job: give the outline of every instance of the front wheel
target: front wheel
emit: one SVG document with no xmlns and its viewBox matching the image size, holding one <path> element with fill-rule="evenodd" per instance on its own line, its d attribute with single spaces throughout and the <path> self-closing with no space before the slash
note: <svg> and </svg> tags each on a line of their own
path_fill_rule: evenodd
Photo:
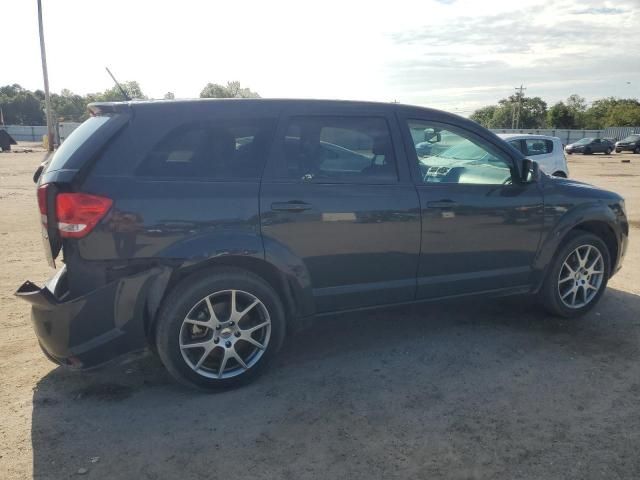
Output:
<svg viewBox="0 0 640 480">
<path fill-rule="evenodd" d="M 607 155 L 611 154 L 611 151 L 613 151 L 609 148 L 608 147 L 605 151 L 606 156 Z"/>
<path fill-rule="evenodd" d="M 580 316 L 588 312 L 598 302 L 606 287 L 610 269 L 610 255 L 607 247 L 601 239 L 593 234 L 576 232 L 572 235 L 559 249 L 549 269 L 546 280 L 540 293 L 542 302 L 546 308 L 553 314 L 567 318 Z"/>
<path fill-rule="evenodd" d="M 245 383 L 263 372 L 284 341 L 285 319 L 283 307 L 278 296 L 270 286 L 259 277 L 247 271 L 226 268 L 188 277 L 179 284 L 164 301 L 159 317 L 156 332 L 156 343 L 159 356 L 170 374 L 179 381 L 187 385 L 207 390 L 216 390 L 235 387 Z"/>
<path fill-rule="evenodd" d="M 635 154 L 640 154 L 640 146 L 639 146 L 635 148 L 634 151 Z"/>
</svg>

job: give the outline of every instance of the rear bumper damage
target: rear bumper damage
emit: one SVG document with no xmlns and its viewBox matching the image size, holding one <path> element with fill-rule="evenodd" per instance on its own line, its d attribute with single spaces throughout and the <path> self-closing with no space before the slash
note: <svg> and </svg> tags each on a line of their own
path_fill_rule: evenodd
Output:
<svg viewBox="0 0 640 480">
<path fill-rule="evenodd" d="M 86 294 L 72 298 L 68 289 L 66 267 L 62 269 L 41 288 L 27 280 L 14 294 L 32 304 L 31 321 L 39 342 L 46 356 L 56 363 L 78 369 L 92 368 L 126 354 L 141 350 L 147 347 L 146 320 L 150 314 L 148 300 L 150 289 L 165 289 L 170 273 L 170 268 L 157 266 L 144 271 L 115 280 Z"/>
</svg>

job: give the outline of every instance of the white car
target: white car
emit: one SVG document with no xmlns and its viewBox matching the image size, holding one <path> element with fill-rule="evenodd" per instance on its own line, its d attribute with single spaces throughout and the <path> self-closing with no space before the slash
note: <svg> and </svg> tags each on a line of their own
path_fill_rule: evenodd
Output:
<svg viewBox="0 0 640 480">
<path fill-rule="evenodd" d="M 526 134 L 498 134 L 498 136 L 523 153 L 528 158 L 537 162 L 541 170 L 550 175 L 567 178 L 569 173 L 563 147 L 560 139 L 556 137 L 542 135 Z"/>
</svg>

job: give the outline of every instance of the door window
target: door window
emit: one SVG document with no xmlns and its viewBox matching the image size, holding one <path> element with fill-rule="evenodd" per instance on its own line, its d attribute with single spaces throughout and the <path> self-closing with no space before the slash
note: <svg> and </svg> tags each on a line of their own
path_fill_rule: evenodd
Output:
<svg viewBox="0 0 640 480">
<path fill-rule="evenodd" d="M 283 176 L 294 180 L 324 183 L 396 183 L 398 179 L 395 156 L 389 128 L 385 119 L 377 117 L 293 117 L 287 127 L 285 136 L 282 141 L 285 164 Z"/>
<path fill-rule="evenodd" d="M 526 151 L 526 156 L 534 156 L 538 155 L 549 154 L 553 152 L 553 143 L 551 140 L 541 139 L 525 139 Z"/>
<path fill-rule="evenodd" d="M 425 121 L 409 120 L 408 125 L 415 149 L 413 161 L 417 163 L 421 178 L 423 183 L 497 184 L 512 184 L 511 161 L 506 155 L 487 142 L 461 129 L 452 127 L 443 128 L 437 124 L 430 123 Z"/>
<path fill-rule="evenodd" d="M 146 155 L 136 169 L 136 175 L 141 176 L 210 179 L 256 179 L 260 177 L 273 130 L 273 123 L 269 121 L 229 121 L 222 124 L 203 122 L 193 122 L 184 124 L 166 134 Z"/>
</svg>

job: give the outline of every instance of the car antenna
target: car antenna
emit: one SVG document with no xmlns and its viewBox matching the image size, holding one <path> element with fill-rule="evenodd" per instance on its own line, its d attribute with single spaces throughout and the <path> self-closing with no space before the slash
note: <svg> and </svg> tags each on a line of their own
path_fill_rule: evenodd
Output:
<svg viewBox="0 0 640 480">
<path fill-rule="evenodd" d="M 116 79 L 107 66 L 105 68 L 107 72 L 113 80 L 116 85 L 119 89 L 122 94 L 127 101 L 131 101 L 131 99 L 124 89 Z"/>
</svg>

